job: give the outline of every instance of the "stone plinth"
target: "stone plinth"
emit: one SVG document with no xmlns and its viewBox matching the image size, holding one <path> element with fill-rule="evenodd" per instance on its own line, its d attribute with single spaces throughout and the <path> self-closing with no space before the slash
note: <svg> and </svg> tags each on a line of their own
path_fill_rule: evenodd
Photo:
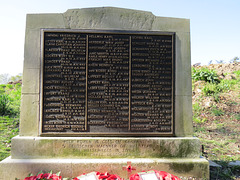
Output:
<svg viewBox="0 0 240 180">
<path fill-rule="evenodd" d="M 209 174 L 208 161 L 200 157 L 200 143 L 198 139 L 189 137 L 157 138 L 108 138 L 86 137 L 22 137 L 18 136 L 13 138 L 12 143 L 12 156 L 1 162 L 0 167 L 0 174 L 3 174 L 3 179 L 10 179 L 15 177 L 24 178 L 29 172 L 36 173 L 41 170 L 47 171 L 50 169 L 56 172 L 61 171 L 64 177 L 74 177 L 80 174 L 93 171 L 106 172 L 117 174 L 126 179 L 132 174 L 146 170 L 154 169 L 168 172 L 181 177 L 208 178 Z M 129 173 L 122 168 L 130 161 L 133 167 L 137 169 Z M 9 169 L 11 172 L 9 175 Z"/>
<path fill-rule="evenodd" d="M 172 159 L 166 158 L 154 158 L 150 159 L 142 158 L 138 158 L 130 159 L 132 158 L 110 159 L 11 159 L 10 157 L 1 162 L 0 167 L 0 173 L 1 175 L 0 180 L 7 180 L 16 179 L 14 177 L 23 178 L 30 172 L 37 174 L 41 170 L 46 171 L 53 170 L 53 172 L 57 172 L 61 171 L 61 175 L 64 177 L 75 177 L 83 173 L 95 171 L 104 172 L 108 172 L 112 174 L 117 174 L 124 179 L 128 179 L 129 175 L 146 170 L 152 170 L 152 169 L 164 171 L 171 173 L 180 177 L 189 177 L 204 178 L 208 179 L 209 173 L 208 163 L 205 159 L 195 158 L 196 159 L 188 158 L 176 158 Z M 136 168 L 136 170 L 134 170 L 129 173 L 125 170 L 123 170 L 123 166 L 124 168 L 130 160 L 132 166 Z"/>
<path fill-rule="evenodd" d="M 103 138 L 75 137 L 77 138 L 69 137 L 18 137 L 13 138 L 12 143 L 12 150 L 11 154 L 13 159 L 50 159 L 54 158 L 69 159 L 83 159 L 90 158 L 88 159 L 109 158 L 198 158 L 200 155 L 200 141 L 196 138 L 184 137 L 170 138 Z"/>
</svg>

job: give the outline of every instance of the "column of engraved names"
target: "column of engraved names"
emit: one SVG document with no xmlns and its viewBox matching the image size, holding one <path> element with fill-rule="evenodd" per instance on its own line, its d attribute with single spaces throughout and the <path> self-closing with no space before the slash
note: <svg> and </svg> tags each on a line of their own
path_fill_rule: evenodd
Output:
<svg viewBox="0 0 240 180">
<path fill-rule="evenodd" d="M 89 36 L 89 42 L 88 40 L 89 48 L 88 71 L 88 123 L 92 129 L 96 126 L 104 126 L 101 131 L 106 131 L 106 127 L 109 132 L 111 128 L 118 128 L 119 131 L 121 129 L 126 132 L 128 127 L 129 105 L 129 40 L 128 36 L 124 35 L 120 35 L 100 34 L 93 34 Z"/>
<path fill-rule="evenodd" d="M 78 132 L 85 131 L 85 110 L 86 76 L 85 70 L 86 68 L 86 35 L 77 33 L 53 32 L 45 32 L 44 47 L 44 75 L 43 82 L 44 86 L 43 119 L 43 132 L 50 132 L 54 131 L 65 132 Z"/>
<path fill-rule="evenodd" d="M 134 131 L 159 132 L 171 132 L 172 122 L 172 36 L 155 36 L 151 35 L 147 36 L 138 36 L 132 36 L 132 75 L 131 86 L 132 90 L 131 93 L 132 97 L 131 104 L 131 130 Z"/>
</svg>

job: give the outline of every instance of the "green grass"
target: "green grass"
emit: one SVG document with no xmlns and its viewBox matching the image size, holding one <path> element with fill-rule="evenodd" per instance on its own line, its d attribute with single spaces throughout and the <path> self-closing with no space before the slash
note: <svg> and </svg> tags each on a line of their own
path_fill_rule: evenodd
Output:
<svg viewBox="0 0 240 180">
<path fill-rule="evenodd" d="M 11 138 L 12 138 L 17 135 L 18 135 L 19 129 L 19 118 L 13 118 L 5 116 L 0 116 L 0 161 L 9 156 L 10 156 L 11 146 Z"/>
<path fill-rule="evenodd" d="M 8 84 L 6 85 L 0 85 L 0 116 L 9 116 L 14 117 L 19 116 L 20 112 L 21 88 L 21 84 L 11 85 L 13 84 Z"/>
<path fill-rule="evenodd" d="M 194 133 L 195 131 L 194 135 L 197 136 L 198 133 L 204 133 L 202 134 L 206 133 L 206 128 L 205 127 L 197 126 L 195 127 L 194 128 Z"/>
<path fill-rule="evenodd" d="M 200 138 L 200 139 L 202 143 L 206 149 L 212 147 L 213 145 L 213 148 L 211 148 L 211 152 L 212 153 L 208 154 L 208 159 L 214 160 L 214 161 L 218 160 L 225 161 L 234 161 L 239 160 L 240 156 L 240 155 L 230 156 L 228 155 L 230 151 L 231 152 L 236 151 L 239 149 L 234 149 L 232 148 L 232 144 L 236 143 L 236 140 L 222 139 L 213 140 L 215 139 L 210 140 L 202 138 Z"/>
<path fill-rule="evenodd" d="M 224 111 L 220 109 L 215 106 L 211 109 L 213 115 L 215 116 L 219 116 L 224 115 Z"/>
<path fill-rule="evenodd" d="M 240 70 L 239 71 L 235 71 L 233 72 L 239 79 L 240 75 Z"/>
<path fill-rule="evenodd" d="M 240 113 L 238 114 L 236 114 L 235 117 L 239 122 L 240 120 Z"/>
<path fill-rule="evenodd" d="M 10 155 L 11 147 L 11 140 L 14 136 L 18 135 L 19 129 L 19 118 L 20 110 L 21 90 L 21 84 L 11 85 L 13 84 L 9 84 L 5 85 L 0 85 L 0 160 L 4 159 Z"/>
<path fill-rule="evenodd" d="M 226 92 L 232 89 L 233 89 L 234 85 L 238 84 L 237 83 L 237 80 L 223 80 L 218 84 L 210 83 L 206 83 L 202 90 L 203 90 L 203 94 L 206 96 L 210 96 L 213 95 L 213 96 L 219 93 Z"/>
</svg>

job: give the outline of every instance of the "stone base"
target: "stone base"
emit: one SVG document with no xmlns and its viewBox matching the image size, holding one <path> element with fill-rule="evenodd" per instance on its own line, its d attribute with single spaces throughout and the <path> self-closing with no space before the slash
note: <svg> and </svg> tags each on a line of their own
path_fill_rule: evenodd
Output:
<svg viewBox="0 0 240 180">
<path fill-rule="evenodd" d="M 160 171 L 165 171 L 169 173 L 173 174 L 179 177 L 190 177 L 209 179 L 209 165 L 207 160 L 199 158 L 191 159 L 182 158 L 180 159 L 147 159 L 143 158 L 133 159 L 12 159 L 10 157 L 3 160 L 0 164 L 0 180 L 12 180 L 16 178 L 23 178 L 31 172 L 36 175 L 41 170 L 45 171 L 53 170 L 54 173 L 61 171 L 61 175 L 64 177 L 75 177 L 83 173 L 88 173 L 94 171 L 104 172 L 108 172 L 112 174 L 117 174 L 121 177 L 127 180 L 130 175 L 145 170 L 145 171 L 154 169 Z M 135 167 L 137 169 L 130 172 L 126 171 L 127 170 L 122 167 L 126 167 L 130 160 L 132 167 Z"/>
<path fill-rule="evenodd" d="M 131 159 L 136 158 L 199 158 L 201 154 L 200 147 L 201 147 L 200 142 L 198 138 L 190 137 L 166 137 L 156 138 L 152 137 L 140 138 L 127 138 L 111 137 L 113 138 L 105 137 L 100 138 L 98 137 L 35 137 L 17 136 L 12 139 L 12 148 L 11 155 L 13 159 L 83 159 L 97 159 L 106 158 L 104 159 L 113 158 L 127 158 Z"/>
<path fill-rule="evenodd" d="M 180 177 L 192 177 L 209 179 L 209 166 L 208 161 L 200 158 L 200 142 L 198 138 L 188 137 L 177 137 L 145 138 L 134 138 L 104 137 L 100 138 L 96 137 L 35 137 L 17 136 L 12 139 L 12 147 L 11 156 L 0 163 L 0 180 L 11 180 L 16 178 L 23 178 L 31 172 L 35 174 L 42 170 L 46 172 L 52 170 L 55 172 L 61 171 L 62 177 L 75 177 L 83 173 L 88 173 L 93 171 L 106 172 L 113 174 L 117 174 L 124 179 L 128 179 L 129 175 L 134 174 L 138 172 L 152 170 L 165 171 Z M 122 167 L 126 167 L 129 161 L 136 170 L 129 172 Z"/>
</svg>

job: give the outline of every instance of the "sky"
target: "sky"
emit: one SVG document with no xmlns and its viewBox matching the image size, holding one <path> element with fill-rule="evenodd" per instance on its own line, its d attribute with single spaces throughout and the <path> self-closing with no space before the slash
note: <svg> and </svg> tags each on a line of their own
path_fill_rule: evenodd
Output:
<svg viewBox="0 0 240 180">
<path fill-rule="evenodd" d="M 190 19 L 191 39 L 191 60 L 192 64 L 199 63 L 204 64 L 208 64 L 210 61 L 223 60 L 227 62 L 235 57 L 240 57 L 240 0 L 4 0 L 0 0 L 0 74 L 5 74 L 16 75 L 23 72 L 24 48 L 25 29 L 26 19 L 26 14 L 43 13 L 63 13 L 69 9 L 96 7 L 106 7 L 108 6 L 148 11 L 152 12 L 155 16 L 185 18 Z"/>
</svg>

